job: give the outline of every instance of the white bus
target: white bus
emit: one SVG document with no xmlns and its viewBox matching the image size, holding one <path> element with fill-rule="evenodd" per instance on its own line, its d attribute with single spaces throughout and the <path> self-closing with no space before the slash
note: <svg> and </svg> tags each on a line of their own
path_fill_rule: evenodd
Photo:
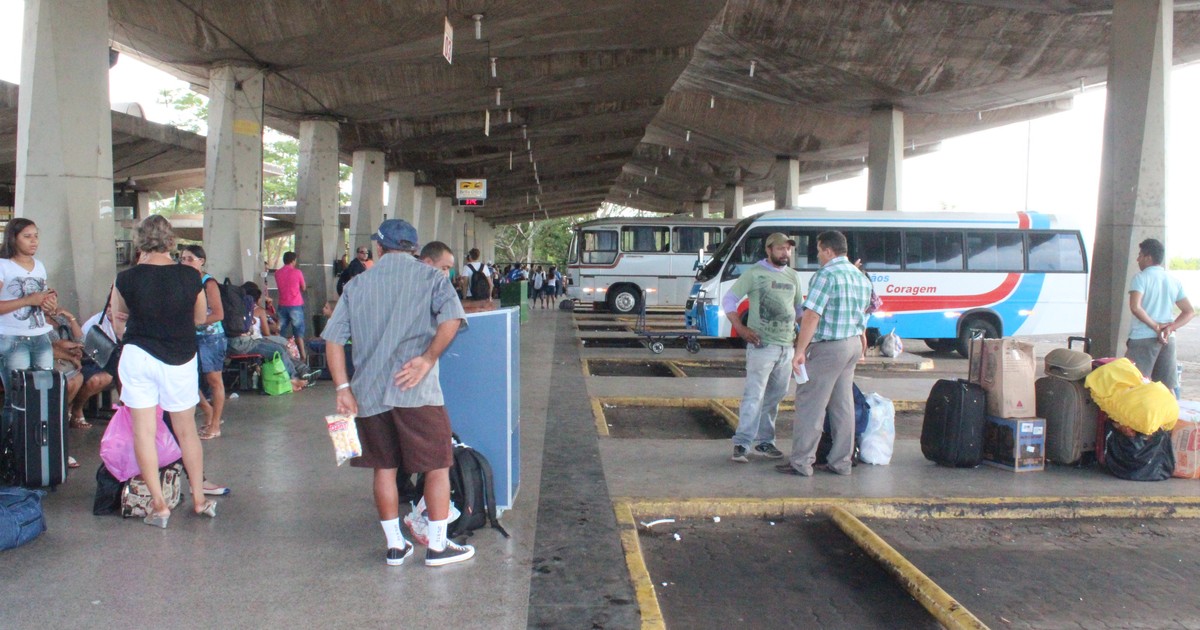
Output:
<svg viewBox="0 0 1200 630">
<path fill-rule="evenodd" d="M 585 304 L 602 305 L 615 312 L 630 313 L 640 310 L 644 290 L 648 305 L 683 305 L 687 301 L 700 260 L 724 240 L 736 222 L 732 219 L 700 219 L 669 216 L 660 218 L 604 218 L 575 225 L 567 261 L 569 279 L 568 296 Z"/>
<path fill-rule="evenodd" d="M 765 258 L 764 243 L 768 234 L 781 231 L 796 241 L 792 264 L 807 282 L 818 267 L 816 237 L 823 230 L 836 229 L 847 235 L 850 261 L 861 259 L 884 306 L 871 316 L 868 326 L 878 333 L 896 332 L 900 337 L 923 339 L 937 351 L 957 350 L 965 355 L 969 337 L 978 330 L 988 337 L 1078 333 L 1085 328 L 1088 282 L 1087 253 L 1079 230 L 1060 226 L 1054 216 L 1036 213 L 988 214 L 881 212 L 845 212 L 777 210 L 744 219 L 698 274 L 686 308 L 689 325 L 703 324 L 705 336 L 731 337 L 731 324 L 719 308 L 723 295 L 746 268 Z M 738 308 L 743 314 L 749 305 L 744 299 Z"/>
</svg>

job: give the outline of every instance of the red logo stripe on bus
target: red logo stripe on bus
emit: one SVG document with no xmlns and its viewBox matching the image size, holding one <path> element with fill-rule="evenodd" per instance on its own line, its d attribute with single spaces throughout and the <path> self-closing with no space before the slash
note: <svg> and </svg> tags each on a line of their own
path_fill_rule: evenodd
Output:
<svg viewBox="0 0 1200 630">
<path fill-rule="evenodd" d="M 1018 212 L 1019 225 L 1018 226 L 1020 230 L 1028 230 L 1031 226 L 1031 220 L 1027 212 Z"/>
<path fill-rule="evenodd" d="M 1019 282 L 1021 274 L 1010 273 L 997 288 L 982 294 L 968 295 L 939 296 L 935 295 L 911 296 L 903 296 L 883 295 L 884 306 L 883 311 L 891 313 L 901 312 L 930 311 L 981 307 L 1001 302 L 1010 296 L 1016 288 Z"/>
</svg>

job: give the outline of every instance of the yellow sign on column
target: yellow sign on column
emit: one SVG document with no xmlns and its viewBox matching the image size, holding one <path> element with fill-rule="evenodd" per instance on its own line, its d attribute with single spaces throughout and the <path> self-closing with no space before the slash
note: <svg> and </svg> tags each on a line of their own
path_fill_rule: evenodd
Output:
<svg viewBox="0 0 1200 630">
<path fill-rule="evenodd" d="M 487 199 L 487 179 L 456 179 L 456 199 Z"/>
</svg>

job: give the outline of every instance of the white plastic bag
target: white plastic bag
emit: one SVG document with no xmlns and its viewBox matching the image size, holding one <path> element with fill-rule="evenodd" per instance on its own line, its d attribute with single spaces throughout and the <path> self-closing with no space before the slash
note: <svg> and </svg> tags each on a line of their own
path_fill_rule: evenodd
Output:
<svg viewBox="0 0 1200 630">
<path fill-rule="evenodd" d="M 423 496 L 415 506 L 411 504 L 411 510 L 403 519 L 403 523 L 407 526 L 414 541 L 423 546 L 428 546 L 428 514 Z M 449 508 L 448 522 L 452 523 L 460 517 L 461 513 L 451 501 Z"/>
<path fill-rule="evenodd" d="M 864 463 L 876 465 L 889 465 L 893 453 L 895 436 L 895 410 L 892 401 L 873 392 L 865 396 L 870 407 L 868 422 L 861 439 L 859 458 Z"/>
<path fill-rule="evenodd" d="M 903 345 L 899 336 L 895 334 L 894 329 L 879 340 L 880 354 L 886 357 L 893 358 L 899 357 L 903 350 Z"/>
</svg>

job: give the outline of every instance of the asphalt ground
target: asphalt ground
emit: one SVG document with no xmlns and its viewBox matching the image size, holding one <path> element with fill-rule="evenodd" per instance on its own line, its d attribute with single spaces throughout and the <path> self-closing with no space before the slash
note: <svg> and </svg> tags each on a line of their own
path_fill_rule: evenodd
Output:
<svg viewBox="0 0 1200 630">
<path fill-rule="evenodd" d="M 990 627 L 1039 629 L 1158 628 L 1200 628 L 1200 599 L 1196 595 L 1196 585 L 1200 583 L 1200 523 L 1193 519 L 1150 519 L 1088 518 L 1064 520 L 1050 519 L 972 519 L 916 520 L 865 519 L 865 523 Z"/>
<path fill-rule="evenodd" d="M 889 574 L 824 516 L 759 518 L 728 518 L 720 520 L 692 520 L 660 524 L 639 530 L 640 543 L 667 627 L 697 630 L 739 628 L 753 629 L 872 628 L 938 628 L 938 624 Z"/>
</svg>

